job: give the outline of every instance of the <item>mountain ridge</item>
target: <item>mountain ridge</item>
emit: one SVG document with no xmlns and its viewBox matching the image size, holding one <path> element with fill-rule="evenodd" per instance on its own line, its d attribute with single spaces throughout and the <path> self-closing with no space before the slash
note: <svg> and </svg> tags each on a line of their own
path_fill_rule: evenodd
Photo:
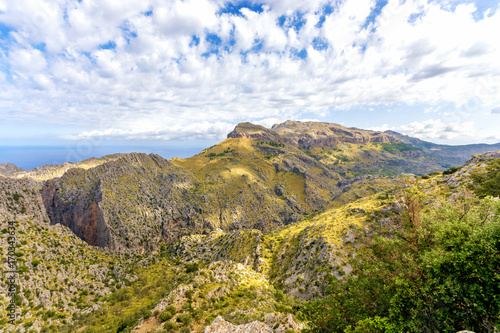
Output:
<svg viewBox="0 0 500 333">
<path fill-rule="evenodd" d="M 322 299 L 328 295 L 328 283 L 332 278 L 344 282 L 353 269 L 352 262 L 371 236 L 397 230 L 405 216 L 405 190 L 413 183 L 426 197 L 425 210 L 439 200 L 455 200 L 469 195 L 470 174 L 484 169 L 490 159 L 500 157 L 500 151 L 473 156 L 463 166 L 420 176 L 404 174 L 405 170 L 433 171 L 440 166 L 426 152 L 400 142 L 340 142 L 328 147 L 329 140 L 314 143 L 321 147 L 300 148 L 293 132 L 284 143 L 264 138 L 232 137 L 187 159 L 166 159 L 154 154 L 133 153 L 120 155 L 93 166 L 70 168 L 61 176 L 38 182 L 30 178 L 0 177 L 0 213 L 9 219 L 16 220 L 19 232 L 20 293 L 18 299 L 19 308 L 27 315 L 15 326 L 23 331 L 66 332 L 141 332 L 188 328 L 197 332 L 216 328 L 223 318 L 228 328 L 259 327 L 273 333 L 302 330 L 308 323 L 303 311 L 305 302 Z M 395 175 L 371 173 L 370 163 L 394 171 Z M 6 234 L 6 221 L 1 220 L 1 233 Z M 6 237 L 0 237 L 4 254 Z M 0 326 L 8 324 L 0 318 Z"/>
<path fill-rule="evenodd" d="M 92 158 L 80 162 L 46 166 L 22 172 L 9 164 L 10 178 L 24 178 L 40 189 L 51 224 L 59 223 L 69 227 L 80 238 L 95 246 L 107 247 L 115 251 L 157 251 L 161 241 L 172 241 L 191 233 L 207 233 L 219 229 L 225 230 L 256 229 L 267 232 L 297 221 L 310 214 L 388 189 L 398 183 L 397 178 L 385 177 L 409 173 L 425 174 L 445 169 L 434 155 L 418 147 L 428 144 L 420 140 L 388 133 L 346 127 L 329 123 L 288 121 L 273 125 L 271 129 L 249 123 L 239 123 L 224 141 L 190 158 L 166 160 L 157 155 L 137 153 L 108 155 L 100 158 Z"/>
</svg>

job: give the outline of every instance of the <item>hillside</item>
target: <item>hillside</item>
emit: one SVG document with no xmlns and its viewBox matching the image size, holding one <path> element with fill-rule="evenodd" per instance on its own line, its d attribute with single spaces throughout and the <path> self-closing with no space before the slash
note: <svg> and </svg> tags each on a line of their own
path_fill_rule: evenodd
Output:
<svg viewBox="0 0 500 333">
<path fill-rule="evenodd" d="M 393 235 L 402 230 L 409 206 L 408 189 L 416 188 L 422 197 L 423 214 L 431 214 L 435 208 L 450 202 L 460 209 L 462 198 L 475 197 L 470 189 L 475 173 L 489 170 L 491 161 L 500 158 L 499 152 L 476 155 L 460 167 L 443 170 L 426 150 L 402 142 L 386 133 L 343 128 L 339 125 L 287 122 L 269 129 L 246 123 L 238 125 L 226 140 L 190 158 L 166 160 L 155 154 L 118 154 L 67 165 L 43 167 L 35 173 L 8 166 L 10 177 L 0 176 L 0 211 L 2 264 L 6 270 L 8 221 L 15 222 L 17 235 L 16 254 L 19 272 L 17 305 L 21 315 L 15 326 L 21 332 L 131 332 L 197 331 L 226 332 L 232 330 L 288 333 L 316 327 L 317 320 L 311 306 L 321 313 L 321 300 L 330 299 L 332 281 L 349 281 L 352 271 L 359 269 L 357 256 L 364 256 L 380 235 Z M 13 329 L 6 320 L 7 280 L 3 277 L 1 287 L 2 318 L 0 329 Z M 420 169 L 422 177 L 406 173 Z"/>
<path fill-rule="evenodd" d="M 257 230 L 215 231 L 205 235 L 191 235 L 174 242 L 160 255 L 163 259 L 141 271 L 141 278 L 124 289 L 124 296 L 113 293 L 102 304 L 102 311 L 94 311 L 78 318 L 61 330 L 66 332 L 81 331 L 85 327 L 90 332 L 116 332 L 120 326 L 125 331 L 135 325 L 137 332 L 159 329 L 164 326 L 178 330 L 187 326 L 199 333 L 208 325 L 215 330 L 233 324 L 248 332 L 257 327 L 274 332 L 283 332 L 287 329 L 297 332 L 307 324 L 306 309 L 300 300 L 320 298 L 326 296 L 329 277 L 343 279 L 351 273 L 353 257 L 367 244 L 365 237 L 398 226 L 402 218 L 404 192 L 396 189 L 362 198 L 338 208 L 332 208 L 320 214 L 270 233 L 263 233 Z M 472 159 L 462 168 L 451 174 L 426 176 L 422 178 L 408 177 L 399 181 L 418 185 L 422 192 L 427 194 L 427 202 L 456 197 L 464 188 L 457 185 L 467 183 L 470 172 L 483 168 L 488 157 L 498 158 L 500 154 L 487 154 Z M 165 288 L 162 296 L 149 303 L 146 301 L 152 288 Z M 154 287 L 160 270 L 169 276 L 166 287 Z M 165 311 L 170 314 L 160 317 Z"/>
</svg>

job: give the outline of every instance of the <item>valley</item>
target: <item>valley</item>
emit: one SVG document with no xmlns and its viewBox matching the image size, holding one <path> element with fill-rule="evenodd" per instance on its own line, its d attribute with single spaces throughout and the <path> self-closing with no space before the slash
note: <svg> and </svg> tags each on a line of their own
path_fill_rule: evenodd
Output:
<svg viewBox="0 0 500 333">
<path fill-rule="evenodd" d="M 327 123 L 288 121 L 269 128 L 249 123 L 238 124 L 225 140 L 189 158 L 167 160 L 158 155 L 137 153 L 108 155 L 79 162 L 47 166 L 25 171 L 11 164 L 0 166 L 1 263 L 6 267 L 8 221 L 15 221 L 17 235 L 18 291 L 15 301 L 19 315 L 14 326 L 7 321 L 7 281 L 4 276 L 0 285 L 0 330 L 26 332 L 231 332 L 328 332 L 343 326 L 322 326 L 311 309 L 321 313 L 322 300 L 330 300 L 335 285 L 358 275 L 358 256 L 363 257 L 382 236 L 393 237 L 407 228 L 404 224 L 412 207 L 408 198 L 411 189 L 419 189 L 418 214 L 432 214 L 441 204 L 474 198 L 490 208 L 483 218 L 491 230 L 498 230 L 497 202 L 474 195 L 475 173 L 488 171 L 492 161 L 500 159 L 500 145 L 442 146 L 408 137 L 394 132 L 376 132 Z M 489 317 L 488 325 L 495 325 L 496 312 Z M 487 330 L 477 326 L 476 333 Z"/>
</svg>

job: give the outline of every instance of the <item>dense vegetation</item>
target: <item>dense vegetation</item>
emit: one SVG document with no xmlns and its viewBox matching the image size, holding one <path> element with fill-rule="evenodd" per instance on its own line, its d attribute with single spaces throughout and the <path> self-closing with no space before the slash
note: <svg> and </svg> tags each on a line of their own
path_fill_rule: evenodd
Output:
<svg viewBox="0 0 500 333">
<path fill-rule="evenodd" d="M 492 159 L 488 162 L 486 167 L 484 171 L 477 170 L 471 174 L 471 176 L 474 185 L 473 188 L 475 192 L 479 197 L 483 197 L 487 195 L 496 196 L 496 197 L 500 196 L 500 158 L 496 159 Z"/>
<path fill-rule="evenodd" d="M 410 151 L 415 151 L 419 150 L 419 149 L 410 145 L 400 142 L 390 142 L 386 143 L 382 143 L 381 145 L 383 150 L 393 153 L 403 152 Z"/>
<path fill-rule="evenodd" d="M 452 332 L 468 329 L 477 332 L 489 332 L 499 327 L 500 319 L 500 202 L 492 197 L 478 198 L 465 191 L 450 201 L 426 202 L 426 197 L 415 186 L 404 191 L 403 202 L 404 210 L 391 226 L 378 231 L 375 237 L 365 238 L 369 245 L 352 261 L 353 272 L 345 281 L 332 279 L 329 288 L 327 298 L 308 303 L 305 310 L 311 321 L 310 332 Z M 487 172 L 492 172 L 494 167 L 489 167 Z"/>
</svg>

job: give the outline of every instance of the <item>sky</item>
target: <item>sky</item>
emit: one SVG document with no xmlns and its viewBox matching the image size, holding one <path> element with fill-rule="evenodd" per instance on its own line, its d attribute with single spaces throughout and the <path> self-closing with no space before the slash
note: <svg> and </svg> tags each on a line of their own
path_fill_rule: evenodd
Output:
<svg viewBox="0 0 500 333">
<path fill-rule="evenodd" d="M 166 157 L 192 155 L 200 150 L 224 139 L 238 122 L 248 121 L 268 127 L 289 119 L 323 121 L 367 129 L 396 131 L 428 141 L 447 144 L 486 143 L 500 142 L 500 1 L 356 0 L 278 0 L 256 1 L 190 0 L 0 0 L 0 162 L 19 161 L 28 153 L 20 147 L 64 147 L 65 153 L 53 160 L 77 160 L 106 152 L 134 150 L 163 151 Z"/>
</svg>

